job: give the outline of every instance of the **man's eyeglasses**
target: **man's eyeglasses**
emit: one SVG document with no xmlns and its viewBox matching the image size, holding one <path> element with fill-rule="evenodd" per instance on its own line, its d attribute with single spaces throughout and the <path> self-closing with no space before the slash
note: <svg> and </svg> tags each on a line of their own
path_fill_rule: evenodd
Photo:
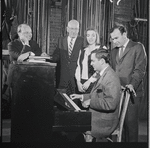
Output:
<svg viewBox="0 0 150 148">
<path fill-rule="evenodd" d="M 67 27 L 71 30 L 78 31 L 79 29 L 80 28 L 75 28 Z"/>
<path fill-rule="evenodd" d="M 23 34 L 32 34 L 32 32 L 20 32 Z"/>
</svg>

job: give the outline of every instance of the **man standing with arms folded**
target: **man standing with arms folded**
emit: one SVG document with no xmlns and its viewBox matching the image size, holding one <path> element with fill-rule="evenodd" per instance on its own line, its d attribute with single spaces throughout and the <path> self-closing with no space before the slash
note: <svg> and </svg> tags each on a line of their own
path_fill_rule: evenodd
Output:
<svg viewBox="0 0 150 148">
<path fill-rule="evenodd" d="M 127 37 L 127 32 L 126 28 L 122 25 L 117 25 L 112 28 L 110 32 L 110 36 L 112 41 L 116 47 L 112 50 L 110 55 L 111 63 L 112 68 L 115 70 L 119 77 L 121 82 L 121 86 L 129 88 L 130 91 L 133 92 L 130 98 L 131 98 L 129 103 L 124 125 L 124 135 L 123 133 L 124 139 L 122 139 L 126 142 L 138 142 L 138 108 L 139 102 L 142 98 L 143 92 L 143 80 L 146 70 L 147 61 L 147 57 L 144 46 L 140 43 L 138 42 L 134 42 Z"/>
</svg>

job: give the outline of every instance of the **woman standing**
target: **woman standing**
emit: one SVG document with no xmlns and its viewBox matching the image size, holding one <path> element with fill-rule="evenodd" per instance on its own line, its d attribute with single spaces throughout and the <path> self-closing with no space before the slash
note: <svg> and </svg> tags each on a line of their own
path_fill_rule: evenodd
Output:
<svg viewBox="0 0 150 148">
<path fill-rule="evenodd" d="M 92 88 L 94 83 L 93 82 L 97 79 L 93 79 L 94 70 L 90 63 L 91 63 L 90 56 L 92 51 L 100 47 L 99 40 L 99 35 L 97 31 L 93 28 L 88 28 L 85 33 L 84 44 L 85 42 L 84 50 L 80 50 L 79 57 L 77 63 L 77 68 L 75 73 L 75 77 L 77 81 L 78 91 L 81 93 L 90 93 L 90 92 Z"/>
</svg>

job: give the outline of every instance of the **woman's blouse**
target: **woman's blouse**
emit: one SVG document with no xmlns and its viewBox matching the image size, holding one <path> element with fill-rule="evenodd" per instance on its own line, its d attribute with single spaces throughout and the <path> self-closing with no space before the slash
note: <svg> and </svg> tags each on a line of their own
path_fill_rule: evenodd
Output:
<svg viewBox="0 0 150 148">
<path fill-rule="evenodd" d="M 101 46 L 97 46 L 92 50 L 91 51 L 88 47 L 81 51 L 80 49 L 79 57 L 77 63 L 77 67 L 76 71 L 75 76 L 77 80 L 77 81 L 81 81 L 81 79 L 87 80 L 94 74 L 94 70 L 92 66 L 91 65 L 91 60 L 90 56 L 92 51 L 100 47 Z"/>
</svg>

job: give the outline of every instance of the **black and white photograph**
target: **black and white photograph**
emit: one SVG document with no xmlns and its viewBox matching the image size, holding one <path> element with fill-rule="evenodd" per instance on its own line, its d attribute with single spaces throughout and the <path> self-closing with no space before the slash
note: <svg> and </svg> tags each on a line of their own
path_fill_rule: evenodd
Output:
<svg viewBox="0 0 150 148">
<path fill-rule="evenodd" d="M 149 22 L 150 16 L 150 2 L 147 0 L 0 0 L 1 12 L 0 20 L 1 24 L 0 32 L 2 37 L 1 48 L 1 91 L 0 104 L 1 108 L 0 112 L 1 140 L 3 146 L 26 147 L 69 147 L 87 148 L 94 147 L 112 148 L 119 147 L 133 147 L 148 148 L 150 139 L 149 136 L 149 91 L 149 72 L 150 26 Z"/>
</svg>

